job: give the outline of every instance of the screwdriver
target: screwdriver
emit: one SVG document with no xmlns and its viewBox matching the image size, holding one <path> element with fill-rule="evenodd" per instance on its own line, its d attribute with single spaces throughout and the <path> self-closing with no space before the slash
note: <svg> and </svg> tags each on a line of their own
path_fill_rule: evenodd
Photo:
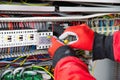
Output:
<svg viewBox="0 0 120 80">
<path fill-rule="evenodd" d="M 73 41 L 77 40 L 76 39 L 76 37 L 71 35 L 70 35 L 63 40 L 57 39 L 62 42 L 66 45 L 70 42 Z M 47 36 L 47 38 L 51 38 L 53 36 Z"/>
</svg>

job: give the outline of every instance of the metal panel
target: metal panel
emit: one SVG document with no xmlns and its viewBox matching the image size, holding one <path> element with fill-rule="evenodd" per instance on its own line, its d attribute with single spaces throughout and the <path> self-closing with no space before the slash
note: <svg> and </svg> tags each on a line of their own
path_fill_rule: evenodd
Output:
<svg viewBox="0 0 120 80">
<path fill-rule="evenodd" d="M 47 0 L 50 1 L 63 1 L 76 2 L 88 2 L 101 3 L 120 3 L 120 0 Z"/>
<path fill-rule="evenodd" d="M 0 5 L 0 11 L 29 11 L 34 12 L 32 11 L 39 12 L 54 12 L 55 11 L 55 7 L 51 6 L 32 6 L 18 5 Z"/>
<path fill-rule="evenodd" d="M 114 8 L 113 6 L 113 8 L 99 7 L 60 7 L 59 10 L 61 12 L 120 12 L 120 7 L 116 7 Z"/>
<path fill-rule="evenodd" d="M 108 60 L 109 59 L 105 59 L 103 60 L 98 60 L 96 64 L 94 76 L 96 79 L 97 80 L 117 80 L 119 79 L 115 79 L 115 75 L 114 71 L 115 67 L 114 65 L 115 65 L 114 61 Z"/>
</svg>

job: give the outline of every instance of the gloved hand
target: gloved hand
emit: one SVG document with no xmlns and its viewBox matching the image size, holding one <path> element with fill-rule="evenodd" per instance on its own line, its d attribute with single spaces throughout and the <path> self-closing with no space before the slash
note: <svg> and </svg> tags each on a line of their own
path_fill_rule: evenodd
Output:
<svg viewBox="0 0 120 80">
<path fill-rule="evenodd" d="M 77 40 L 73 41 L 68 43 L 69 46 L 73 48 L 85 50 L 92 50 L 94 39 L 94 34 L 93 30 L 92 30 L 85 24 L 81 24 L 83 25 L 72 26 L 67 28 L 64 32 L 59 38 L 59 39 L 63 40 L 64 39 L 68 36 L 70 35 L 75 36 L 76 36 Z"/>
<path fill-rule="evenodd" d="M 65 57 L 70 56 L 74 56 L 75 58 L 75 56 L 74 52 L 75 54 L 74 50 L 67 45 L 63 45 L 65 44 L 63 43 L 56 38 L 57 37 L 52 37 L 51 40 L 52 44 L 50 48 L 49 47 L 48 51 L 50 55 L 53 59 L 53 66 L 54 68 L 58 61 L 59 61 Z"/>
<path fill-rule="evenodd" d="M 54 35 L 51 39 L 52 44 L 50 48 L 49 47 L 48 51 L 51 57 L 53 57 L 55 52 L 59 47 L 64 46 L 64 44 L 58 40 Z"/>
</svg>

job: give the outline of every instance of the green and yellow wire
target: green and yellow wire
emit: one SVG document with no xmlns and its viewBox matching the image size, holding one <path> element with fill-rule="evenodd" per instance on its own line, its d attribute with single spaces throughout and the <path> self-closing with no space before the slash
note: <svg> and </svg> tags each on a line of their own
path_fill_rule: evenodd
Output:
<svg viewBox="0 0 120 80">
<path fill-rule="evenodd" d="M 20 66 L 22 66 L 26 61 L 29 56 L 28 54 L 25 59 L 20 63 Z"/>
<path fill-rule="evenodd" d="M 54 80 L 54 77 L 49 71 L 44 68 L 40 66 L 35 66 L 37 65 L 33 66 L 32 67 L 44 70 L 47 74 L 48 73 Z"/>
<path fill-rule="evenodd" d="M 97 61 L 95 61 L 93 67 L 92 68 L 92 72 L 91 72 L 94 77 L 94 73 Z"/>
<path fill-rule="evenodd" d="M 21 3 L 26 5 L 33 6 L 49 6 L 51 5 L 47 3 L 41 4 L 35 4 L 27 3 L 27 0 L 23 1 L 24 0 L 21 0 Z"/>
</svg>

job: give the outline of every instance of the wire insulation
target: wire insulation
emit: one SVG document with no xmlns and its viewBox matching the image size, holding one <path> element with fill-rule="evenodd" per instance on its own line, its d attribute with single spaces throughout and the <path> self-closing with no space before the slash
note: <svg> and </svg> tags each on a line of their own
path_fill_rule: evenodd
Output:
<svg viewBox="0 0 120 80">
<path fill-rule="evenodd" d="M 44 70 L 46 72 L 54 79 L 54 77 L 49 71 L 44 68 L 40 66 L 33 66 L 34 68 L 38 68 Z"/>
</svg>

